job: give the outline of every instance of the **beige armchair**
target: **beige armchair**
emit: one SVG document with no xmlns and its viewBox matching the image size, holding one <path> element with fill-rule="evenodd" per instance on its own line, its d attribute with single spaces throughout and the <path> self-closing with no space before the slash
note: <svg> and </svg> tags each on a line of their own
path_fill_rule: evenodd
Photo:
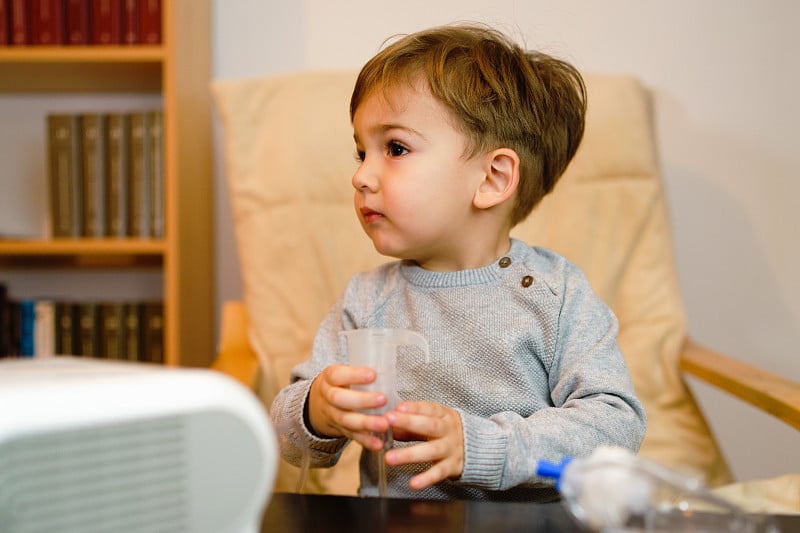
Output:
<svg viewBox="0 0 800 533">
<path fill-rule="evenodd" d="M 800 385 L 691 343 L 674 270 L 668 215 L 658 168 L 646 91 L 634 78 L 592 75 L 586 77 L 589 105 L 585 138 L 575 158 L 555 190 L 514 233 L 524 241 L 554 249 L 581 266 L 598 293 L 617 314 L 620 324 L 619 341 L 650 422 L 640 454 L 667 466 L 699 475 L 713 487 L 733 482 L 723 455 L 682 376 L 685 371 L 721 388 L 800 429 Z M 356 166 L 347 106 L 355 72 L 311 72 L 268 79 L 216 82 L 213 89 L 224 132 L 224 155 L 244 287 L 244 302 L 227 303 L 223 310 L 221 351 L 215 365 L 257 390 L 266 404 L 287 381 L 291 367 L 307 356 L 317 326 L 352 274 L 388 260 L 376 254 L 353 214 L 350 178 Z M 339 466 L 327 471 L 314 471 L 308 490 L 354 494 L 357 483 L 355 450 L 350 450 Z M 776 508 L 800 510 L 800 474 L 783 478 Z M 283 466 L 276 490 L 294 490 L 291 468 Z"/>
</svg>

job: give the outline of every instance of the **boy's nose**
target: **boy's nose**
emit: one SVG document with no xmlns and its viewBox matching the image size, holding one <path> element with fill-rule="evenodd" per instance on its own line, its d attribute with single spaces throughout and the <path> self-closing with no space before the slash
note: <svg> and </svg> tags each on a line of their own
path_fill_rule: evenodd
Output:
<svg viewBox="0 0 800 533">
<path fill-rule="evenodd" d="M 365 162 L 362 162 L 352 177 L 352 185 L 357 190 L 368 190 L 371 192 L 375 192 L 378 184 L 378 180 L 374 174 L 374 173 Z"/>
</svg>

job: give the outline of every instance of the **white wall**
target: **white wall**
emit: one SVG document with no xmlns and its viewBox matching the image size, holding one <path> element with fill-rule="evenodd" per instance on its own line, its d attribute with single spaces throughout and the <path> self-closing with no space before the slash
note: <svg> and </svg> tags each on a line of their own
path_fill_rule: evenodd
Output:
<svg viewBox="0 0 800 533">
<path fill-rule="evenodd" d="M 800 381 L 800 248 L 796 242 L 800 227 L 800 152 L 796 127 L 800 122 L 800 60 L 800 36 L 795 27 L 800 19 L 800 3 L 791 0 L 751 1 L 705 0 L 675 0 L 664 2 L 571 0 L 567 1 L 408 0 L 404 2 L 365 0 L 275 2 L 215 0 L 213 60 L 215 78 L 237 78 L 316 68 L 357 68 L 374 53 L 386 37 L 456 20 L 480 20 L 523 38 L 530 48 L 538 48 L 570 60 L 583 71 L 635 74 L 652 90 L 660 154 L 673 223 L 678 271 L 693 336 L 703 343 Z M 800 433 L 766 417 L 727 396 L 692 382 L 739 480 L 800 471 Z M 217 276 L 219 301 L 241 297 L 241 291 L 219 147 L 217 142 Z"/>
</svg>

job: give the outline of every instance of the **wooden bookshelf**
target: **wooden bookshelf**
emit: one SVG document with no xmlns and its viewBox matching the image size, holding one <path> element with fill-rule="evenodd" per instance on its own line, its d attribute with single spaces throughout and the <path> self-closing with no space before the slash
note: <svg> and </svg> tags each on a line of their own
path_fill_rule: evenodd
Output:
<svg viewBox="0 0 800 533">
<path fill-rule="evenodd" d="M 159 93 L 164 111 L 165 189 L 166 230 L 164 239 L 90 239 L 0 240 L 0 268 L 34 268 L 52 272 L 56 277 L 60 269 L 101 269 L 110 271 L 140 267 L 160 270 L 163 279 L 165 363 L 170 365 L 207 366 L 213 358 L 213 278 L 212 177 L 210 115 L 210 2 L 206 0 L 164 0 L 162 10 L 162 45 L 20 47 L 12 46 L 0 48 L 0 98 L 14 98 L 21 94 L 50 93 Z M 3 179 L 26 179 L 22 176 Z"/>
<path fill-rule="evenodd" d="M 0 49 L 0 91 L 11 92 L 93 91 L 112 92 L 162 92 L 162 69 L 166 54 L 166 46 L 10 46 Z"/>
</svg>

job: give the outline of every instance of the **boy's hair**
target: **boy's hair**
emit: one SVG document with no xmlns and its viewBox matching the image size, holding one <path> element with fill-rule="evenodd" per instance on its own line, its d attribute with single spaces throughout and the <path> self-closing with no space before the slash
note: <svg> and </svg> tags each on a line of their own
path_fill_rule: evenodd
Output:
<svg viewBox="0 0 800 533">
<path fill-rule="evenodd" d="M 425 82 L 432 93 L 452 114 L 455 124 L 468 138 L 467 157 L 502 147 L 513 149 L 520 156 L 520 182 L 515 203 L 510 216 L 512 226 L 524 220 L 543 197 L 551 191 L 577 149 L 583 135 L 586 109 L 586 90 L 580 73 L 568 63 L 539 52 L 527 52 L 498 31 L 480 25 L 448 25 L 434 28 L 405 36 L 389 45 L 368 61 L 359 74 L 350 102 L 351 121 L 360 104 L 377 88 L 382 88 L 387 97 L 397 84 Z"/>
</svg>

